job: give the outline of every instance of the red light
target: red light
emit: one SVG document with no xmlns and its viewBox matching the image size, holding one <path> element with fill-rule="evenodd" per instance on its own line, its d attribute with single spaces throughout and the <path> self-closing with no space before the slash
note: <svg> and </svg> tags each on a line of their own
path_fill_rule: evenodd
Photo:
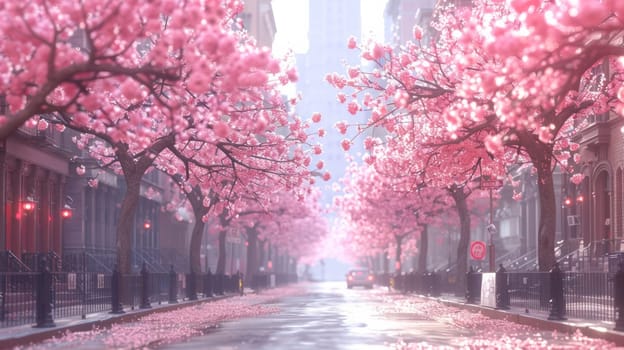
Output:
<svg viewBox="0 0 624 350">
<path fill-rule="evenodd" d="M 570 206 L 572 202 L 570 198 L 566 198 L 565 200 L 565 204 L 566 206 Z"/>
<path fill-rule="evenodd" d="M 272 269 L 272 262 L 270 259 L 267 263 L 267 267 L 269 270 Z"/>
<path fill-rule="evenodd" d="M 373 278 L 375 278 L 371 275 L 369 275 L 368 278 L 369 281 L 373 281 Z"/>
<path fill-rule="evenodd" d="M 34 210 L 35 206 L 34 202 L 26 201 L 24 202 L 23 203 L 23 209 L 27 211 L 31 211 Z"/>
<path fill-rule="evenodd" d="M 150 220 L 145 220 L 143 226 L 145 230 L 147 230 L 151 228 L 151 224 Z"/>
<path fill-rule="evenodd" d="M 349 275 L 348 278 L 348 280 L 351 280 L 349 281 L 353 280 L 353 276 Z"/>
<path fill-rule="evenodd" d="M 73 213 L 71 208 L 65 208 L 61 210 L 61 216 L 63 219 L 67 219 L 71 218 Z"/>
<path fill-rule="evenodd" d="M 395 269 L 398 270 L 401 268 L 401 264 L 400 261 L 396 261 L 395 264 Z"/>
<path fill-rule="evenodd" d="M 584 199 L 583 195 L 579 195 L 577 198 L 577 202 L 583 202 L 584 200 Z"/>
</svg>

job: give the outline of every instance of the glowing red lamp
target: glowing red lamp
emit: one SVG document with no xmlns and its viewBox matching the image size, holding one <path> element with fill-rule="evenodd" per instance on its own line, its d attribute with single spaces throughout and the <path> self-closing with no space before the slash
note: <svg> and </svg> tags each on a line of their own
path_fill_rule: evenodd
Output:
<svg viewBox="0 0 624 350">
<path fill-rule="evenodd" d="M 566 198 L 565 200 L 565 204 L 566 206 L 570 206 L 572 202 L 572 201 L 570 198 Z"/>
<path fill-rule="evenodd" d="M 73 211 L 71 207 L 65 206 L 61 211 L 61 218 L 65 219 L 69 219 L 72 217 L 73 213 Z"/>
<path fill-rule="evenodd" d="M 29 212 L 34 210 L 36 206 L 36 202 L 30 197 L 27 198 L 27 199 L 22 202 L 22 207 L 25 211 Z"/>
<path fill-rule="evenodd" d="M 149 230 L 151 227 L 151 221 L 148 219 L 146 219 L 143 224 L 143 228 L 146 230 Z"/>
</svg>

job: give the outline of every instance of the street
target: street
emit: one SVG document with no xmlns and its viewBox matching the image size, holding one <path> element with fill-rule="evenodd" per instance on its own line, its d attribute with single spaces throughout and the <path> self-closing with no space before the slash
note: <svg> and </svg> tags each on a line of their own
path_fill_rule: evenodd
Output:
<svg viewBox="0 0 624 350">
<path fill-rule="evenodd" d="M 115 324 L 112 328 L 70 333 L 58 338 L 20 349 L 141 349 L 285 349 L 454 349 L 458 348 L 479 349 L 485 348 L 496 349 L 510 348 L 515 349 L 615 349 L 615 345 L 604 340 L 588 338 L 579 333 L 571 335 L 545 331 L 511 322 L 489 318 L 479 313 L 445 305 L 435 300 L 412 295 L 389 292 L 384 288 L 347 290 L 344 282 L 324 282 L 297 285 L 263 291 L 259 294 L 249 294 L 182 308 L 177 310 L 152 314 L 132 322 Z"/>
<path fill-rule="evenodd" d="M 260 317 L 227 322 L 205 336 L 193 338 L 185 343 L 165 345 L 161 349 L 199 349 L 209 344 L 212 349 L 361 349 L 365 344 L 367 349 L 385 349 L 400 338 L 414 342 L 425 341 L 432 345 L 449 345 L 452 338 L 466 336 L 471 336 L 473 332 L 466 330 L 459 330 L 450 325 L 427 319 L 421 315 L 404 312 L 396 312 L 385 308 L 383 295 L 387 293 L 385 289 L 366 290 L 356 288 L 348 291 L 343 282 L 310 284 L 305 294 L 288 297 L 276 303 L 281 312 Z"/>
</svg>

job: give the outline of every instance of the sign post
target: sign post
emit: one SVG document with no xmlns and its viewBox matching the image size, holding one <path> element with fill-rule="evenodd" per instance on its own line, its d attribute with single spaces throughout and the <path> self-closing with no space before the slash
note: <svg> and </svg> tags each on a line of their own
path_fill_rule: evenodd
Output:
<svg viewBox="0 0 624 350">
<path fill-rule="evenodd" d="M 493 212 L 493 190 L 500 188 L 503 186 L 502 180 L 501 180 L 490 175 L 482 175 L 481 177 L 480 188 L 489 190 L 490 210 L 489 220 L 489 224 L 487 228 L 489 235 L 489 272 L 495 272 L 495 255 L 494 236 L 497 232 L 496 226 L 494 225 L 493 220 L 494 215 Z"/>
</svg>

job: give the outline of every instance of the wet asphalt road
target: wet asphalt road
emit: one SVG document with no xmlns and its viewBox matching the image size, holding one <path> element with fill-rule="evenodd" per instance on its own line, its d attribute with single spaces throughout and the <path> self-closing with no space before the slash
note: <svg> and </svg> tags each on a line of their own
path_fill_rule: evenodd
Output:
<svg viewBox="0 0 624 350">
<path fill-rule="evenodd" d="M 274 350 L 289 349 L 387 349 L 401 339 L 411 342 L 426 342 L 431 345 L 450 345 L 450 340 L 457 337 L 471 336 L 470 331 L 458 329 L 449 325 L 425 319 L 414 314 L 400 313 L 382 314 L 379 310 L 382 302 L 379 296 L 380 290 L 347 289 L 343 282 L 310 284 L 305 293 L 275 301 L 281 312 L 254 318 L 236 320 L 223 323 L 217 328 L 203 336 L 192 338 L 182 343 L 164 345 L 158 349 L 203 349 L 207 348 L 220 350 L 231 349 L 269 349 Z"/>
</svg>

